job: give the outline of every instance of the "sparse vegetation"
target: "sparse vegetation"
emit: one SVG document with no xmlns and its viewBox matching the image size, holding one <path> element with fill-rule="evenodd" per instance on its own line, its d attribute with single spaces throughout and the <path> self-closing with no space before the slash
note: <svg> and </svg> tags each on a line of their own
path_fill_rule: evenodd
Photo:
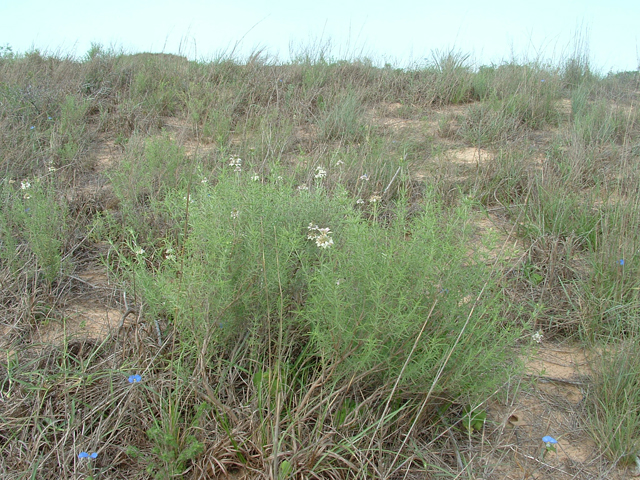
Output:
<svg viewBox="0 0 640 480">
<path fill-rule="evenodd" d="M 407 69 L 375 66 L 370 60 L 334 61 L 324 49 L 306 52 L 287 65 L 256 53 L 248 61 L 223 57 L 204 63 L 166 54 L 125 54 L 94 45 L 82 60 L 0 47 L 0 336 L 4 354 L 0 361 L 0 475 L 4 478 L 268 478 L 407 478 L 500 476 L 501 462 L 478 461 L 488 450 L 501 451 L 491 438 L 505 425 L 489 414 L 489 403 L 510 400 L 522 387 L 527 356 L 540 342 L 574 342 L 595 353 L 585 378 L 584 426 L 612 466 L 634 464 L 638 454 L 638 356 L 635 351 L 640 325 L 640 131 L 638 71 L 598 76 L 580 52 L 558 65 L 509 63 L 478 67 L 459 51 L 437 52 L 426 65 Z M 524 470 L 545 469 L 562 448 L 562 434 L 527 448 Z M 78 322 L 78 310 L 101 312 Z"/>
</svg>

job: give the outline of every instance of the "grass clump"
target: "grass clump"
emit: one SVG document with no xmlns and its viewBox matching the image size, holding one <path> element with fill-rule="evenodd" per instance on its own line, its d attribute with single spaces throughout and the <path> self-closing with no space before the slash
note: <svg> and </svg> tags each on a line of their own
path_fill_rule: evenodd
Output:
<svg viewBox="0 0 640 480">
<path fill-rule="evenodd" d="M 601 353 L 597 354 L 590 365 L 593 372 L 593 382 L 587 396 L 586 412 L 593 439 L 612 461 L 634 465 L 639 463 L 640 449 L 640 353 L 637 348 L 638 339 L 637 334 L 621 343 L 609 344 L 602 348 Z"/>
</svg>

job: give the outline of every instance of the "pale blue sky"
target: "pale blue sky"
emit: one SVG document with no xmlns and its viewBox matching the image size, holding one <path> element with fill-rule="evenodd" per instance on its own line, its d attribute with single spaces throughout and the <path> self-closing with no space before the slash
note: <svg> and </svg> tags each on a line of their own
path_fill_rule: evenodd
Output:
<svg viewBox="0 0 640 480">
<path fill-rule="evenodd" d="M 286 0 L 257 1 L 155 0 L 115 0 L 110 3 L 72 0 L 0 0 L 0 45 L 10 44 L 16 52 L 24 52 L 33 47 L 50 52 L 56 51 L 82 56 L 93 42 L 121 47 L 130 52 L 147 51 L 185 54 L 191 58 L 207 59 L 241 41 L 237 52 L 244 56 L 257 47 L 265 47 L 266 51 L 284 61 L 289 58 L 290 44 L 296 49 L 331 39 L 334 56 L 343 58 L 364 55 L 381 62 L 388 61 L 400 66 L 421 61 L 434 50 L 456 49 L 472 55 L 477 64 L 497 63 L 515 56 L 519 60 L 542 58 L 556 60 L 567 57 L 573 50 L 577 33 L 588 42 L 592 65 L 604 73 L 608 71 L 635 70 L 640 65 L 640 0 L 536 0 L 524 2 L 519 0 L 454 1 L 400 0 L 382 2 L 375 0 L 325 0 L 313 2 Z"/>
</svg>

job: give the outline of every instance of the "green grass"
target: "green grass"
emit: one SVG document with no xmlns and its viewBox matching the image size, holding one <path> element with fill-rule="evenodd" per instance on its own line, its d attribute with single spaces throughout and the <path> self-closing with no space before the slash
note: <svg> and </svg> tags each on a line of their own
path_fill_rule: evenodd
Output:
<svg viewBox="0 0 640 480">
<path fill-rule="evenodd" d="M 425 65 L 406 69 L 376 66 L 369 59 L 338 60 L 322 49 L 303 51 L 295 61 L 282 65 L 256 51 L 250 62 L 224 57 L 201 63 L 170 55 L 126 54 L 93 45 L 84 59 L 0 50 L 0 267 L 3 357 L 0 361 L 0 474 L 5 478 L 140 478 L 209 477 L 250 472 L 261 478 L 387 478 L 442 475 L 483 474 L 475 459 L 488 444 L 488 401 L 512 396 L 535 331 L 548 341 L 579 342 L 596 352 L 611 352 L 593 363 L 584 423 L 610 462 L 631 462 L 638 449 L 633 344 L 638 335 L 640 138 L 636 73 L 598 76 L 579 53 L 557 65 L 509 62 L 475 68 L 467 55 L 454 51 L 436 52 Z M 94 335 L 78 327 L 73 310 L 100 303 L 120 313 L 108 334 Z M 499 218 L 508 238 L 480 234 L 480 218 Z M 108 280 L 96 285 L 82 275 L 99 267 Z M 476 148 L 477 162 L 458 161 L 456 151 Z M 63 341 L 46 340 L 51 328 L 62 333 Z M 97 458 L 78 458 L 79 452 L 97 452 Z M 132 374 L 141 374 L 140 384 L 127 381 Z"/>
</svg>

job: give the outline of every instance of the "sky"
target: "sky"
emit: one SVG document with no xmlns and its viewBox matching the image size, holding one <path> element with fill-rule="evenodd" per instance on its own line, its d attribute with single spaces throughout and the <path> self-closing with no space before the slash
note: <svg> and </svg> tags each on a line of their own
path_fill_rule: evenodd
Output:
<svg viewBox="0 0 640 480">
<path fill-rule="evenodd" d="M 237 1 L 175 0 L 114 0 L 109 3 L 71 0 L 0 0 L 0 46 L 10 45 L 15 53 L 23 53 L 36 48 L 43 52 L 69 54 L 81 58 L 94 43 L 131 53 L 146 52 L 178 53 L 193 59 L 207 61 L 224 54 L 244 58 L 254 51 L 261 50 L 277 61 L 284 62 L 306 50 L 318 51 L 318 46 L 329 47 L 330 59 L 369 58 L 378 64 L 388 63 L 399 67 L 419 65 L 432 58 L 434 52 L 454 51 L 470 55 L 470 61 L 476 66 L 515 60 L 519 62 L 538 60 L 558 62 L 571 56 L 578 48 L 581 54 L 588 54 L 592 68 L 600 72 L 636 70 L 640 65 L 640 0 L 483 0 L 434 1 L 430 0 L 324 0 L 320 1 L 266 0 Z"/>
</svg>

